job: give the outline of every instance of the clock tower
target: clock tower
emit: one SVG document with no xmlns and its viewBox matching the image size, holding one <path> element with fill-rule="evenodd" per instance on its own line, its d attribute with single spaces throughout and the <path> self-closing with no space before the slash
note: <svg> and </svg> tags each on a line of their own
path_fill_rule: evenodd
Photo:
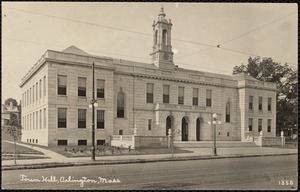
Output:
<svg viewBox="0 0 300 192">
<path fill-rule="evenodd" d="M 164 9 L 162 5 L 159 15 L 158 13 L 158 19 L 156 22 L 154 19 L 154 22 L 152 26 L 153 28 L 153 51 L 151 54 L 153 63 L 159 68 L 162 69 L 170 69 L 168 70 L 174 69 L 173 56 L 172 48 L 171 43 L 171 29 L 172 25 L 171 20 L 167 21 L 166 17 L 165 19 L 166 14 L 164 13 Z"/>
</svg>

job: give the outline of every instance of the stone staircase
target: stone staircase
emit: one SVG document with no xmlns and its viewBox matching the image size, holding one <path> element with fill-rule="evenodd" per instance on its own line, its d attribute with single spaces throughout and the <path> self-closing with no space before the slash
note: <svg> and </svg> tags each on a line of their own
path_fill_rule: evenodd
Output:
<svg viewBox="0 0 300 192">
<path fill-rule="evenodd" d="M 175 141 L 174 144 L 175 147 L 180 148 L 211 148 L 213 145 L 213 141 Z M 231 148 L 236 147 L 240 148 L 247 147 L 258 147 L 255 143 L 251 142 L 232 141 L 231 141 L 218 141 L 217 140 L 216 145 L 218 148 Z"/>
</svg>

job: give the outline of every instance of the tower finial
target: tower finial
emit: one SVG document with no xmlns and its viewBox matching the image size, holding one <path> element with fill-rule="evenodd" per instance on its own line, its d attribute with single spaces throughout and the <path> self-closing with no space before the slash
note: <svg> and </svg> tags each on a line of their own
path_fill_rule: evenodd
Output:
<svg viewBox="0 0 300 192">
<path fill-rule="evenodd" d="M 163 5 L 161 5 L 161 9 L 160 12 L 163 13 L 164 13 L 164 9 Z"/>
</svg>

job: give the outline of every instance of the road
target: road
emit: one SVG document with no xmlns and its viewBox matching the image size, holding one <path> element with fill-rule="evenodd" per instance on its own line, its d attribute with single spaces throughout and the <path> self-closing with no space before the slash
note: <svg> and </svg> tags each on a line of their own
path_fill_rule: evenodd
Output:
<svg viewBox="0 0 300 192">
<path fill-rule="evenodd" d="M 117 190 L 126 190 L 141 189 L 145 190 L 182 189 L 220 189 L 234 189 L 238 190 L 255 189 L 283 189 L 281 190 L 297 189 L 298 182 L 297 175 L 298 171 L 297 160 L 297 155 L 287 155 L 283 156 L 275 156 L 234 158 L 203 160 L 177 161 L 133 164 L 124 164 L 70 167 L 43 169 L 2 171 L 2 189 L 78 189 Z"/>
</svg>

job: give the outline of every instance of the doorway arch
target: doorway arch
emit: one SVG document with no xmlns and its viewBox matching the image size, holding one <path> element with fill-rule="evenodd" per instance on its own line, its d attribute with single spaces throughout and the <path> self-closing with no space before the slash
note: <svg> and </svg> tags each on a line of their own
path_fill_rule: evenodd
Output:
<svg viewBox="0 0 300 192">
<path fill-rule="evenodd" d="M 169 129 L 171 129 L 173 124 L 174 119 L 170 114 L 166 119 L 166 136 L 170 135 L 169 134 Z"/>
<path fill-rule="evenodd" d="M 200 118 L 197 118 L 196 121 L 196 141 L 200 141 L 200 135 L 201 133 L 200 134 L 201 124 L 200 126 L 201 121 L 200 123 Z"/>
<path fill-rule="evenodd" d="M 182 137 L 182 141 L 188 141 L 188 119 L 187 117 L 183 117 L 182 120 L 182 124 L 181 122 L 182 127 L 181 132 Z"/>
</svg>

